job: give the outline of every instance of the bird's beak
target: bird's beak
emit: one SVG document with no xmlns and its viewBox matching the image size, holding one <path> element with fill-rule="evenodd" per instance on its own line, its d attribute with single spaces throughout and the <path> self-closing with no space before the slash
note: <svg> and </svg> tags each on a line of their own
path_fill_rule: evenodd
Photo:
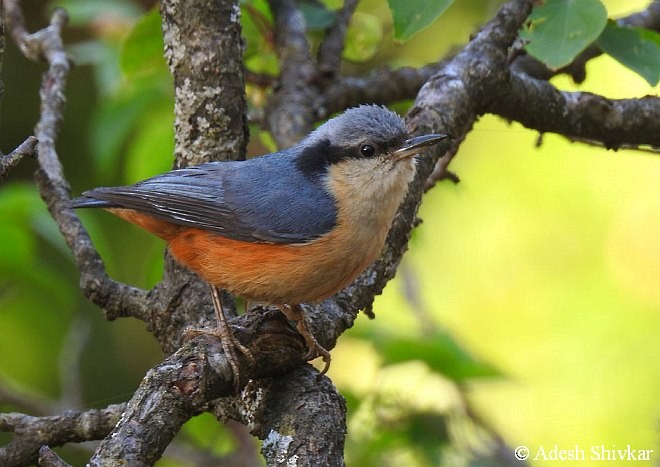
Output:
<svg viewBox="0 0 660 467">
<path fill-rule="evenodd" d="M 447 137 L 447 135 L 441 134 L 430 134 L 416 137 L 406 140 L 401 148 L 394 151 L 392 155 L 398 159 L 401 159 L 419 154 L 423 150 L 438 143 Z"/>
</svg>

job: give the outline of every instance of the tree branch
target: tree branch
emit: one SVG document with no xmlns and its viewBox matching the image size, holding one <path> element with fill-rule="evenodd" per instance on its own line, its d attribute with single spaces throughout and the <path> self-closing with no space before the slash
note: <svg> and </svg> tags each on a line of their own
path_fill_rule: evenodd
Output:
<svg viewBox="0 0 660 467">
<path fill-rule="evenodd" d="M 335 112 L 364 103 L 371 103 L 384 105 L 407 99 L 413 98 L 426 81 L 444 66 L 444 61 L 417 68 L 411 67 L 403 67 L 395 70 L 385 69 L 377 71 L 366 77 L 351 77 L 339 78 L 324 88 L 323 93 L 318 96 L 315 104 L 316 116 L 319 120 L 324 119 Z"/>
<path fill-rule="evenodd" d="M 254 399 L 253 412 L 243 413 L 253 422 L 250 427 L 253 433 L 263 440 L 262 451 L 270 466 L 287 465 L 344 466 L 343 459 L 346 419 L 346 408 L 344 399 L 337 391 L 329 378 L 319 375 L 317 371 L 306 364 L 288 373 L 287 378 L 275 378 L 267 382 L 263 391 Z M 343 427 L 343 430 L 330 430 L 325 427 Z"/>
<path fill-rule="evenodd" d="M 165 55 L 174 78 L 175 96 L 175 166 L 199 165 L 204 162 L 244 159 L 248 137 L 246 119 L 245 88 L 240 19 L 240 10 L 237 2 L 226 0 L 214 2 L 201 0 L 184 3 L 177 0 L 166 0 L 161 3 L 161 12 L 165 45 Z M 216 49 L 218 53 L 209 53 Z"/>
<path fill-rule="evenodd" d="M 223 419 L 233 419 L 248 425 L 254 434 L 261 437 L 266 436 L 273 430 L 286 434 L 285 427 L 290 427 L 290 417 L 300 418 L 294 445 L 301 465 L 325 465 L 328 453 L 300 446 L 308 440 L 319 439 L 334 446 L 330 453 L 338 456 L 330 465 L 341 462 L 343 440 L 345 429 L 344 411 L 338 409 L 343 403 L 328 379 L 321 385 L 318 372 L 304 363 L 305 344 L 281 313 L 273 309 L 264 309 L 244 314 L 232 321 L 236 336 L 254 353 L 256 364 L 253 368 L 240 354 L 242 385 L 253 380 L 237 397 L 230 397 L 234 392 L 233 373 L 217 339 L 202 335 L 185 344 L 161 364 L 150 370 L 129 402 L 124 414 L 110 436 L 104 439 L 92 459 L 92 465 L 101 465 L 126 459 L 129 465 L 151 464 L 159 457 L 183 424 L 191 417 L 212 407 L 215 415 Z M 324 425 L 309 424 L 308 419 L 297 417 L 301 412 L 289 409 L 302 402 L 307 406 L 311 416 L 324 418 Z M 272 411 L 273 399 L 279 399 L 280 406 L 288 406 L 288 410 Z M 268 464 L 273 466 L 275 457 L 267 457 Z M 327 402 L 317 406 L 318 398 Z M 273 394 L 266 402 L 264 394 Z M 275 456 L 274 450 L 263 453 Z M 289 385 L 300 387 L 296 392 Z"/>
<path fill-rule="evenodd" d="M 657 145 L 654 138 L 658 131 L 652 130 L 657 112 L 654 98 L 615 101 L 594 95 L 561 93 L 548 84 L 537 83 L 533 85 L 519 71 L 545 80 L 558 73 L 569 72 L 577 82 L 583 80 L 585 75 L 584 66 L 587 61 L 601 53 L 597 47 L 593 46 L 586 50 L 566 69 L 550 72 L 533 58 L 526 55 L 518 56 L 511 64 L 510 69 L 518 72 L 511 80 L 516 82 L 510 84 L 507 72 L 507 64 L 499 59 L 497 64 L 490 65 L 490 74 L 499 78 L 490 83 L 480 82 L 479 86 L 485 90 L 482 102 L 486 103 L 489 111 L 541 131 L 553 131 L 581 141 L 599 143 L 607 147 L 637 147 L 641 144 Z M 338 79 L 326 87 L 316 102 L 317 116 L 320 120 L 344 108 L 367 102 L 386 104 L 413 97 L 425 82 L 438 71 L 446 67 L 448 60 L 419 68 L 403 68 L 395 70 L 381 70 L 365 78 L 349 77 Z M 660 29 L 660 0 L 654 0 L 645 10 L 620 19 L 618 23 L 624 26 L 642 27 L 656 30 Z M 537 121 L 546 118 L 544 105 L 553 105 L 573 114 L 562 124 L 560 115 L 545 124 Z M 504 102 L 497 101 L 497 108 L 491 107 L 491 97 L 484 95 L 495 92 Z M 530 112 L 526 104 L 530 98 L 538 100 L 535 112 Z M 480 66 L 483 71 L 485 62 L 478 64 L 479 60 L 473 60 L 471 64 L 463 63 L 459 69 L 464 70 L 466 66 Z M 586 104 L 590 104 L 587 123 L 585 115 L 580 114 Z M 565 104 L 559 105 L 551 94 L 561 95 Z M 440 169 L 434 179 L 446 177 L 448 172 Z M 633 138 L 626 138 L 634 125 Z M 638 112 L 633 120 L 628 120 L 627 116 Z M 474 49 L 475 57 L 483 54 Z M 522 89 L 525 99 L 519 93 Z M 476 96 L 473 101 L 480 102 Z M 468 76 L 464 78 L 475 81 Z"/>
<path fill-rule="evenodd" d="M 305 20 L 294 0 L 270 0 L 269 3 L 275 19 L 275 39 L 281 67 L 279 86 L 269 100 L 266 111 L 266 121 L 268 129 L 279 147 L 289 147 L 296 143 L 312 130 L 312 125 L 315 120 L 311 103 L 315 100 L 317 92 L 312 85 L 317 79 L 316 69 L 310 54 L 310 47 L 305 34 Z"/>
<path fill-rule="evenodd" d="M 185 2 L 166 0 L 161 3 L 165 55 L 174 79 L 175 97 L 175 168 L 212 161 L 244 159 L 248 136 L 240 20 L 240 11 L 236 2 L 229 0 L 215 2 L 204 0 Z M 163 280 L 151 291 L 154 297 L 153 314 L 149 322 L 150 328 L 166 353 L 173 353 L 180 345 L 185 327 L 204 327 L 212 325 L 213 314 L 207 286 L 196 275 L 177 264 L 167 254 Z"/>
<path fill-rule="evenodd" d="M 37 417 L 16 413 L 0 413 L 0 431 L 13 433 L 13 438 L 7 445 L 0 447 L 0 464 L 4 466 L 21 466 L 36 463 L 40 447 L 46 445 L 52 447 L 61 446 L 67 443 L 87 441 L 100 439 L 108 434 L 119 420 L 124 408 L 124 404 L 111 405 L 104 409 L 82 412 L 70 411 L 55 416 Z"/>
<path fill-rule="evenodd" d="M 209 340 L 198 339 L 195 344 L 182 347 L 177 352 L 149 371 L 127 405 L 119 423 L 114 428 L 111 435 L 104 439 L 90 461 L 90 465 L 94 466 L 123 464 L 132 466 L 153 465 L 186 421 L 206 408 L 206 404 L 225 387 L 228 395 L 232 386 L 231 376 L 226 381 L 214 371 L 212 357 L 219 352 L 217 340 Z M 221 372 L 231 375 L 231 370 Z"/>
<path fill-rule="evenodd" d="M 204 0 L 183 3 L 176 0 L 164 0 L 161 5 L 166 58 L 174 78 L 175 96 L 175 167 L 182 167 L 215 160 L 244 159 L 247 140 L 246 111 L 240 30 L 240 11 L 235 1 L 211 2 Z M 184 327 L 211 327 L 212 307 L 209 300 L 208 288 L 197 276 L 178 265 L 168 255 L 163 280 L 153 289 L 153 312 L 148 323 L 166 353 L 176 352 L 162 364 L 151 370 L 129 402 L 122 421 L 100 445 L 92 460 L 93 466 L 128 458 L 131 465 L 152 464 L 161 454 L 185 421 L 201 411 L 211 398 L 230 394 L 232 374 L 222 351 L 215 347 L 221 376 L 207 369 L 203 352 L 190 355 L 197 347 L 194 341 L 180 348 Z M 191 394 L 194 378 L 199 378 L 197 388 Z M 145 416 L 150 422 L 144 425 Z M 202 373 L 195 372 L 202 367 Z"/>
<path fill-rule="evenodd" d="M 510 79 L 504 95 L 488 104 L 487 111 L 521 123 L 527 127 L 543 132 L 554 132 L 576 140 L 599 143 L 610 149 L 648 145 L 660 149 L 660 133 L 657 128 L 660 117 L 660 98 L 651 96 L 639 99 L 611 99 L 585 92 L 567 92 L 558 90 L 548 82 L 531 78 L 521 73 L 510 74 Z"/>
<path fill-rule="evenodd" d="M 413 107 L 408 114 L 408 124 L 416 133 L 436 132 L 440 129 L 450 135 L 451 141 L 437 148 L 434 157 L 420 159 L 418 165 L 418 178 L 427 181 L 432 173 L 434 179 L 443 178 L 448 165 L 456 153 L 458 147 L 479 116 L 483 111 L 482 104 L 507 94 L 503 91 L 507 80 L 507 54 L 516 37 L 518 31 L 531 11 L 533 0 L 512 0 L 501 7 L 496 16 L 482 28 L 466 46 L 455 56 L 444 64 L 420 89 Z M 421 189 L 427 184 L 423 182 L 413 185 Z M 421 197 L 421 193 L 412 193 L 413 198 Z M 446 152 L 438 154 L 441 149 Z"/>
</svg>

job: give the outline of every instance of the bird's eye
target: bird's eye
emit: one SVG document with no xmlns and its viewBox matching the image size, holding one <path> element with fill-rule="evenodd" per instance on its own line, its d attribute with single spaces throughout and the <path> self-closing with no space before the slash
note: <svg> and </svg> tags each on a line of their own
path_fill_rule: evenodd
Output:
<svg viewBox="0 0 660 467">
<path fill-rule="evenodd" d="M 367 157 L 372 157 L 374 156 L 376 151 L 373 145 L 365 144 L 360 147 L 360 152 L 362 156 Z"/>
</svg>

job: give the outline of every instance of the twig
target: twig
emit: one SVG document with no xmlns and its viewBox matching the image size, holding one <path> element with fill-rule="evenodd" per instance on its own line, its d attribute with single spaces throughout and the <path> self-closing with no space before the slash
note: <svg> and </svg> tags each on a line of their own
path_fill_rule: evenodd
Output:
<svg viewBox="0 0 660 467">
<path fill-rule="evenodd" d="M 45 415 L 52 414 L 56 407 L 56 404 L 41 395 L 32 392 L 25 388 L 14 389 L 9 381 L 0 377 L 0 401 L 4 404 L 9 404 L 19 408 L 21 411 L 28 411 L 33 414 L 40 415 Z"/>
<path fill-rule="evenodd" d="M 275 77 L 269 74 L 261 73 L 254 72 L 249 70 L 245 70 L 245 76 L 246 82 L 254 85 L 260 87 L 271 87 L 275 85 L 276 81 Z"/>
<path fill-rule="evenodd" d="M 360 0 L 344 0 L 344 4 L 336 16 L 335 22 L 327 31 L 324 38 L 319 47 L 317 62 L 319 71 L 323 78 L 334 78 L 339 71 L 341 63 L 342 55 L 345 45 L 346 32 L 352 17 Z"/>
<path fill-rule="evenodd" d="M 59 366 L 60 398 L 59 405 L 62 407 L 81 407 L 83 403 L 83 390 L 82 385 L 83 379 L 81 373 L 81 361 L 91 334 L 91 322 L 85 317 L 88 315 L 77 315 L 70 324 L 59 354 Z"/>
<path fill-rule="evenodd" d="M 32 158 L 36 157 L 36 151 L 38 140 L 33 136 L 29 136 L 26 140 L 19 145 L 16 149 L 9 154 L 0 157 L 0 182 L 4 181 L 10 170 L 18 165 L 23 158 L 27 156 Z"/>
<path fill-rule="evenodd" d="M 64 50 L 61 38 L 61 30 L 68 19 L 63 9 L 56 9 L 53 13 L 49 27 L 30 35 L 25 29 L 22 12 L 16 0 L 4 0 L 9 29 L 20 48 L 28 58 L 35 60 L 47 60 L 49 67 L 42 81 L 40 93 L 41 101 L 40 118 L 35 129 L 35 135 L 38 140 L 38 158 L 41 169 L 36 174 L 37 181 L 40 193 L 72 252 L 77 267 L 81 273 L 81 289 L 88 299 L 104 309 L 109 319 L 129 315 L 144 318 L 148 313 L 149 307 L 146 292 L 112 280 L 107 276 L 104 263 L 94 248 L 88 234 L 77 216 L 69 206 L 70 194 L 70 187 L 63 174 L 62 168 L 55 147 L 65 101 L 64 91 L 70 67 L 70 62 Z"/>
<path fill-rule="evenodd" d="M 47 446 L 42 446 L 39 450 L 38 463 L 40 467 L 70 467 L 70 464 L 65 462 L 51 449 Z"/>
</svg>

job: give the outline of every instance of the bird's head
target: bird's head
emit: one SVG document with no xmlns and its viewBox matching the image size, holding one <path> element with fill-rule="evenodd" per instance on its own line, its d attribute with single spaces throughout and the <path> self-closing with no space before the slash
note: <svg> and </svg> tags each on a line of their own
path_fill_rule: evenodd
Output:
<svg viewBox="0 0 660 467">
<path fill-rule="evenodd" d="M 341 165 L 347 168 L 354 167 L 357 172 L 371 171 L 376 178 L 383 171 L 387 172 L 398 169 L 402 172 L 409 172 L 413 165 L 413 156 L 444 139 L 446 135 L 427 135 L 409 138 L 405 123 L 397 114 L 386 108 L 375 105 L 363 105 L 348 110 L 336 117 L 329 120 L 315 130 L 299 144 L 298 166 L 304 173 L 325 173 L 333 165 Z"/>
<path fill-rule="evenodd" d="M 363 105 L 348 110 L 324 123 L 303 140 L 298 147 L 298 166 L 302 171 L 311 175 L 323 175 L 333 172 L 340 172 L 357 184 L 375 184 L 377 189 L 387 190 L 392 183 L 407 185 L 414 173 L 414 160 L 413 156 L 444 139 L 446 135 L 433 134 L 409 138 L 405 124 L 401 117 L 384 107 L 373 105 Z"/>
</svg>

